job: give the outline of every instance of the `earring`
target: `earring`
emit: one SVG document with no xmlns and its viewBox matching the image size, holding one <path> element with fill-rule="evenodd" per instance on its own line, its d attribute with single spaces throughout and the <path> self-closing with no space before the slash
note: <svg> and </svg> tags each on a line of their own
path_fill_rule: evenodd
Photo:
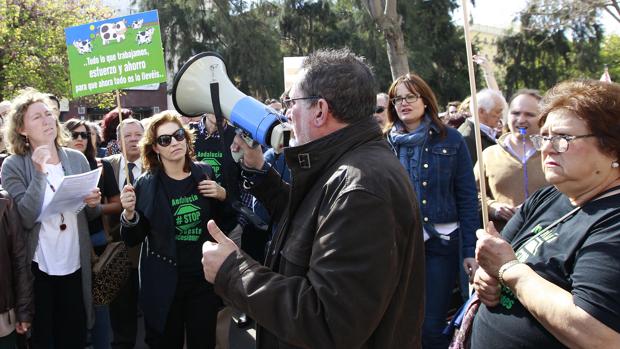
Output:
<svg viewBox="0 0 620 349">
<path fill-rule="evenodd" d="M 159 153 L 157 153 L 157 156 L 158 162 L 162 163 L 161 162 Z"/>
<path fill-rule="evenodd" d="M 611 167 L 614 168 L 618 168 L 620 167 L 620 163 L 618 161 L 614 161 L 613 163 L 612 161 Z"/>
<path fill-rule="evenodd" d="M 29 139 L 27 135 L 23 136 L 25 137 L 25 143 L 26 147 L 30 147 Z"/>
</svg>

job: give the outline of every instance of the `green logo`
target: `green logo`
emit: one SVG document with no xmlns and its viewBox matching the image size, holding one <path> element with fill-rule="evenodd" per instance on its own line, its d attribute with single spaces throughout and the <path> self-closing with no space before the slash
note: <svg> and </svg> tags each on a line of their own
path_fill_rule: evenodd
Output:
<svg viewBox="0 0 620 349">
<path fill-rule="evenodd" d="M 200 226 L 201 220 L 201 212 L 200 207 L 193 204 L 198 199 L 198 195 L 192 195 L 188 197 L 184 197 L 172 200 L 172 205 L 177 207 L 174 212 L 175 226 L 177 232 L 176 236 L 176 240 L 181 241 L 198 241 L 203 231 L 202 227 Z"/>
</svg>

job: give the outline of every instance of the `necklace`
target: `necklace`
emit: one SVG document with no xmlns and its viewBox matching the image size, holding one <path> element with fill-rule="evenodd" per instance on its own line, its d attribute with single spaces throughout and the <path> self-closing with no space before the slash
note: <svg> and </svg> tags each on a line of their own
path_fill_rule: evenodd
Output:
<svg viewBox="0 0 620 349">
<path fill-rule="evenodd" d="M 64 214 L 62 213 L 60 213 L 61 218 L 61 222 L 59 226 L 59 229 L 62 231 L 66 230 L 67 226 L 64 222 Z M 55 187 L 52 184 L 47 176 L 50 174 L 46 172 L 46 181 L 54 194 L 56 191 Z M 63 168 L 63 174 L 64 172 L 64 166 Z"/>
</svg>

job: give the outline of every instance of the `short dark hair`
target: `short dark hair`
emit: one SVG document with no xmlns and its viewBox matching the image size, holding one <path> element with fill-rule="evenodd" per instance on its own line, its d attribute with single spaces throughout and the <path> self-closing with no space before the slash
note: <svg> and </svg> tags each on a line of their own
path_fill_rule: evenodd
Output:
<svg viewBox="0 0 620 349">
<path fill-rule="evenodd" d="M 374 112 L 376 102 L 375 81 L 372 69 L 365 61 L 363 57 L 357 56 L 347 48 L 335 50 L 328 49 L 315 51 L 304 60 L 302 68 L 306 70 L 303 79 L 299 83 L 298 88 L 309 96 L 319 96 L 327 101 L 329 109 L 336 119 L 345 123 L 353 123 L 365 118 L 371 118 Z"/>
<path fill-rule="evenodd" d="M 541 113 L 539 125 L 543 126 L 550 111 L 567 110 L 573 113 L 578 117 L 585 121 L 592 134 L 598 139 L 599 147 L 602 152 L 620 159 L 620 84 L 603 82 L 596 80 L 578 80 L 561 82 L 546 93 L 541 103 Z"/>
<path fill-rule="evenodd" d="M 458 108 L 461 104 L 461 102 L 459 101 L 450 101 L 447 105 L 447 106 L 446 110 L 447 109 L 452 106 L 453 106 L 458 109 Z"/>
</svg>

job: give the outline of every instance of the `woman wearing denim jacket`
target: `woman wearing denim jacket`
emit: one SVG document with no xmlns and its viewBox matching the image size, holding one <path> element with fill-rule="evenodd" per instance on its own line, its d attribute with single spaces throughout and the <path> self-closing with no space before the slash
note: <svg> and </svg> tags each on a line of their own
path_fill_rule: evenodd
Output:
<svg viewBox="0 0 620 349">
<path fill-rule="evenodd" d="M 471 279 L 478 265 L 473 257 L 476 239 L 475 232 L 479 225 L 477 193 L 471 160 L 465 143 L 458 131 L 443 125 L 439 118 L 436 97 L 425 81 L 415 74 L 410 73 L 400 77 L 393 82 L 389 90 L 388 123 L 385 129 L 389 143 L 407 171 L 418 198 L 423 220 L 426 260 L 426 292 L 425 315 L 423 330 L 423 348 L 447 348 L 449 344 L 449 336 L 441 334 L 446 324 L 446 316 L 450 306 L 451 294 L 459 274 L 461 255 L 463 259 L 463 266 Z"/>
</svg>

